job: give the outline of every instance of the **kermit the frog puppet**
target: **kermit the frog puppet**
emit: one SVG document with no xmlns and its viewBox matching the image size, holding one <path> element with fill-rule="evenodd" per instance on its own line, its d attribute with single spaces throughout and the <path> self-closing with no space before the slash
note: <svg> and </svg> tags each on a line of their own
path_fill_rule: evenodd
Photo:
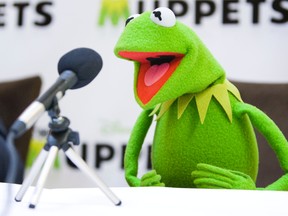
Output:
<svg viewBox="0 0 288 216">
<path fill-rule="evenodd" d="M 161 186 L 191 188 L 256 189 L 255 183 L 258 170 L 258 150 L 257 143 L 253 128 L 259 130 L 269 143 L 274 151 L 285 174 L 275 182 L 269 185 L 264 189 L 271 190 L 288 190 L 288 147 L 286 138 L 271 119 L 254 106 L 244 103 L 236 87 L 231 84 L 225 77 L 225 72 L 194 32 L 188 27 L 176 20 L 174 13 L 170 9 L 161 7 L 149 12 L 129 17 L 126 22 L 126 26 L 115 47 L 115 53 L 118 57 L 134 61 L 135 66 L 134 85 L 135 97 L 138 103 L 143 109 L 132 131 L 125 153 L 124 163 L 126 180 L 130 186 Z M 137 178 L 138 166 L 138 158 L 146 135 L 153 120 L 153 116 L 156 116 L 156 126 L 152 148 L 152 164 L 153 170 L 145 174 L 141 178 Z"/>
</svg>

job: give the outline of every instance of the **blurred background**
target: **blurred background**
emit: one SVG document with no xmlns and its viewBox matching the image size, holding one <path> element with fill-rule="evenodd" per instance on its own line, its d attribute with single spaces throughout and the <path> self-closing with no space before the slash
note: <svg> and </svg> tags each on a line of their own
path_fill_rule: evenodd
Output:
<svg viewBox="0 0 288 216">
<path fill-rule="evenodd" d="M 80 89 L 67 91 L 65 97 L 60 103 L 61 114 L 71 119 L 71 128 L 80 133 L 81 144 L 74 148 L 109 186 L 127 186 L 124 176 L 122 159 L 126 144 L 131 130 L 141 109 L 134 99 L 133 88 L 133 64 L 115 57 L 113 51 L 114 46 L 125 26 L 126 18 L 132 14 L 136 14 L 162 6 L 171 8 L 175 13 L 178 20 L 183 22 L 192 28 L 200 37 L 225 69 L 229 79 L 239 82 L 268 84 L 284 84 L 288 82 L 288 65 L 287 61 L 288 39 L 288 0 L 158 0 L 16 0 L 0 0 L 0 82 L 5 83 L 37 76 L 41 78 L 41 92 L 47 90 L 58 79 L 57 64 L 60 57 L 70 50 L 80 47 L 88 47 L 98 52 L 103 58 L 103 69 L 92 83 Z M 47 182 L 47 187 L 95 187 L 94 183 L 71 164 L 61 151 Z M 26 160 L 26 174 L 44 144 L 48 129 L 49 118 L 46 113 L 35 125 Z M 139 162 L 139 176 L 146 172 L 150 169 L 149 150 L 153 137 L 153 126 L 145 141 Z M 25 89 L 19 90 L 18 94 L 25 98 Z"/>
</svg>

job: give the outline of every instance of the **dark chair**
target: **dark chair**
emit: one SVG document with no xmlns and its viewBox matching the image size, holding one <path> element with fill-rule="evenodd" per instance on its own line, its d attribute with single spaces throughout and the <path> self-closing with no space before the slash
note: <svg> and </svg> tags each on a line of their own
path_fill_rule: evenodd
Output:
<svg viewBox="0 0 288 216">
<path fill-rule="evenodd" d="M 8 82 L 4 82 L 0 83 L 0 116 L 1 124 L 0 142 L 2 141 L 11 125 L 30 103 L 39 96 L 41 85 L 41 79 L 37 76 L 32 77 L 14 81 Z M 22 136 L 15 141 L 15 146 L 19 154 L 22 164 L 26 164 L 25 163 L 27 156 L 29 145 L 30 140 L 32 135 L 32 128 Z M 5 167 L 7 168 L 7 158 L 4 154 L 0 159 L 0 181 L 4 181 L 3 176 L 6 172 Z M 24 173 L 24 165 L 19 170 L 16 183 L 21 183 L 23 179 Z"/>
<path fill-rule="evenodd" d="M 239 90 L 241 94 L 243 101 L 247 103 L 251 104 L 257 107 L 267 114 L 278 126 L 286 137 L 287 139 L 288 135 L 288 84 L 277 84 L 249 83 L 231 81 Z M 259 155 L 259 172 L 257 180 L 257 186 L 262 187 L 266 186 L 272 183 L 284 174 L 280 167 L 280 166 L 275 154 L 263 136 L 256 130 L 257 141 L 258 139 Z"/>
</svg>

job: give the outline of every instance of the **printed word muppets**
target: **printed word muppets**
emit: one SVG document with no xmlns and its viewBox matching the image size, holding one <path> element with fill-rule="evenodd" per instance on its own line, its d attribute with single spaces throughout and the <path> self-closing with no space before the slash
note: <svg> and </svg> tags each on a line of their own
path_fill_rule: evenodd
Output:
<svg viewBox="0 0 288 216">
<path fill-rule="evenodd" d="M 220 17 L 221 23 L 225 25 L 236 25 L 241 23 L 241 17 L 243 19 L 247 17 L 252 24 L 259 24 L 264 22 L 263 16 L 261 20 L 261 15 L 265 7 L 270 6 L 271 14 L 269 19 L 264 19 L 274 24 L 288 24 L 288 0 L 248 0 L 244 1 L 234 0 L 224 0 L 220 1 L 216 0 L 197 0 L 193 1 L 183 0 L 171 0 L 167 1 L 168 5 L 164 5 L 162 1 L 156 0 L 154 2 L 154 9 L 161 6 L 166 6 L 174 12 L 176 17 L 180 17 L 188 15 L 189 13 L 193 13 L 194 24 L 199 25 L 203 24 L 204 20 L 211 20 L 215 15 Z M 139 14 L 148 9 L 151 10 L 151 8 L 147 8 L 148 4 L 147 1 L 142 0 L 138 2 L 138 12 Z M 240 16 L 240 14 L 243 10 L 247 10 L 249 15 L 251 16 Z"/>
<path fill-rule="evenodd" d="M 35 14 L 35 18 L 31 21 L 34 26 L 41 27 L 48 26 L 52 21 L 52 16 L 50 10 L 51 6 L 54 4 L 50 1 L 41 1 L 36 3 L 32 3 L 28 1 L 23 2 L 19 1 L 13 3 L 9 2 L 0 2 L 0 28 L 4 28 L 5 26 L 12 25 L 18 27 L 22 27 L 28 24 L 26 18 L 29 17 L 33 17 L 32 15 Z M 8 17 L 12 17 L 12 15 L 15 19 L 15 23 L 10 23 L 12 19 L 8 19 Z"/>
</svg>

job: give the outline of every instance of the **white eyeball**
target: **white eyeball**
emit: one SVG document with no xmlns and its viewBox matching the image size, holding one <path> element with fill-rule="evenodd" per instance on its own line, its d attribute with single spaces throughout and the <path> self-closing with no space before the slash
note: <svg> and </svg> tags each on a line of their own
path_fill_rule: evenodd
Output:
<svg viewBox="0 0 288 216">
<path fill-rule="evenodd" d="M 164 7 L 160 7 L 156 9 L 151 13 L 150 18 L 153 22 L 161 26 L 166 27 L 170 27 L 174 26 L 176 22 L 176 18 L 174 13 L 173 12 L 173 11 L 168 8 Z"/>
<path fill-rule="evenodd" d="M 131 21 L 141 15 L 139 14 L 135 14 L 130 16 L 129 16 L 126 21 L 125 24 L 125 26 Z"/>
</svg>

